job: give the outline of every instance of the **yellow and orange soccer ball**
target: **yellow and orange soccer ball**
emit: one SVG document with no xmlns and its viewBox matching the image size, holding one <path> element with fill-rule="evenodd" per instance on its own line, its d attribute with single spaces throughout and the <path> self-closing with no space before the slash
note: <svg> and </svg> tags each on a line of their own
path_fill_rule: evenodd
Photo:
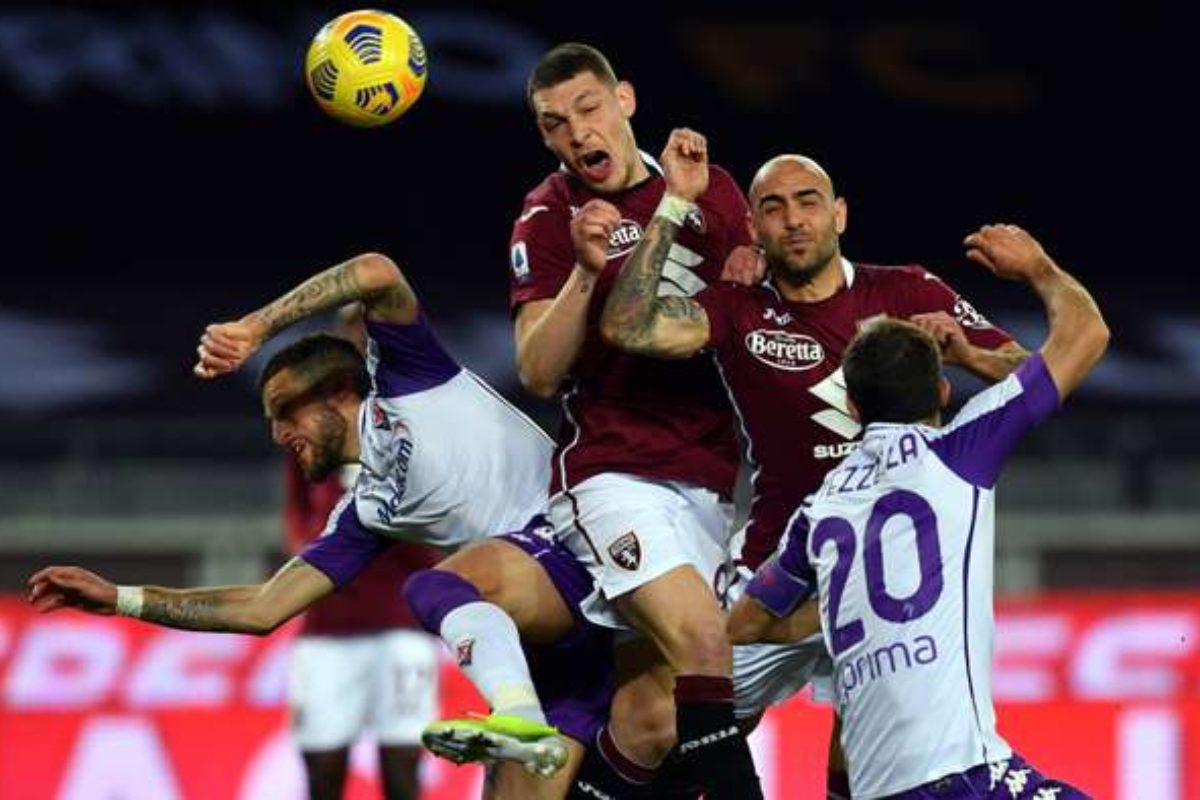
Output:
<svg viewBox="0 0 1200 800">
<path fill-rule="evenodd" d="M 355 126 L 370 127 L 387 124 L 401 116 L 421 96 L 427 77 L 427 60 L 424 46 L 413 28 L 397 16 L 377 10 L 361 10 L 342 14 L 321 28 L 314 37 L 307 53 L 305 71 L 308 88 L 319 106 L 336 119 Z"/>
</svg>

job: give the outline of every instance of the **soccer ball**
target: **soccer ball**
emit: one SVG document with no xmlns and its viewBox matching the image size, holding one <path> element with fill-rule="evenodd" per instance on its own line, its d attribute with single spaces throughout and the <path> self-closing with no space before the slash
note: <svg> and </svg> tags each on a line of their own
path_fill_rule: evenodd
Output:
<svg viewBox="0 0 1200 800">
<path fill-rule="evenodd" d="M 308 87 L 319 106 L 336 119 L 360 127 L 380 126 L 397 119 L 416 101 L 423 91 L 427 75 L 426 53 L 421 40 L 407 23 L 395 15 L 375 10 L 361 10 L 346 13 L 332 20 L 317 32 L 307 52 L 305 73 Z"/>
</svg>

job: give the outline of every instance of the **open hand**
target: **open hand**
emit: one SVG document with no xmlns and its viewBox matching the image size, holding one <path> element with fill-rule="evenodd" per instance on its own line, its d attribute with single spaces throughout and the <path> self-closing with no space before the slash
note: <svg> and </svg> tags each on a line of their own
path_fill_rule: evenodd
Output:
<svg viewBox="0 0 1200 800">
<path fill-rule="evenodd" d="M 101 615 L 112 615 L 115 611 L 117 593 L 116 586 L 97 575 L 79 567 L 51 566 L 38 571 L 28 579 L 28 600 L 39 613 L 46 613 L 62 608 L 75 608 Z"/>
</svg>

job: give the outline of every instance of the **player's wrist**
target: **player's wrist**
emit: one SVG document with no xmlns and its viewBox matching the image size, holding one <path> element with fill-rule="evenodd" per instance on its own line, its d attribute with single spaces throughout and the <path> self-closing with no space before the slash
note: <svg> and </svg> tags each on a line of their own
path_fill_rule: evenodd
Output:
<svg viewBox="0 0 1200 800">
<path fill-rule="evenodd" d="M 664 194 L 654 213 L 654 217 L 661 217 L 682 228 L 688 215 L 695 209 L 696 205 L 694 201 L 680 195 L 668 192 Z"/>
<path fill-rule="evenodd" d="M 811 583 L 794 574 L 783 566 L 777 557 L 773 557 L 761 566 L 754 578 L 747 587 L 746 594 L 754 600 L 774 617 L 781 618 L 789 616 L 805 601 L 812 596 L 815 587 Z"/>
<path fill-rule="evenodd" d="M 116 615 L 136 618 L 140 618 L 144 605 L 144 589 L 140 586 L 117 585 L 116 590 L 116 598 L 114 610 Z"/>
</svg>

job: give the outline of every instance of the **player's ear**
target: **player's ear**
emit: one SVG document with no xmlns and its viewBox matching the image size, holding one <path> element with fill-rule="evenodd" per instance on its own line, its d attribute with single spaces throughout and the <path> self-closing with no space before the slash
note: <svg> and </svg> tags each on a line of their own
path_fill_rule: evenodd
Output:
<svg viewBox="0 0 1200 800">
<path fill-rule="evenodd" d="M 862 423 L 862 414 L 852 398 L 847 397 L 847 411 L 849 415 L 855 422 Z"/>
<path fill-rule="evenodd" d="M 619 81 L 614 88 L 614 93 L 617 97 L 618 105 L 624 118 L 629 119 L 634 115 L 636 108 L 636 94 L 633 85 L 627 81 Z"/>
<path fill-rule="evenodd" d="M 836 197 L 834 203 L 834 209 L 835 227 L 836 233 L 840 236 L 845 232 L 848 218 L 848 208 L 844 197 Z"/>
<path fill-rule="evenodd" d="M 938 382 L 938 397 L 939 409 L 944 409 L 948 407 L 951 399 L 952 389 L 950 382 L 945 376 L 940 376 Z"/>
</svg>

